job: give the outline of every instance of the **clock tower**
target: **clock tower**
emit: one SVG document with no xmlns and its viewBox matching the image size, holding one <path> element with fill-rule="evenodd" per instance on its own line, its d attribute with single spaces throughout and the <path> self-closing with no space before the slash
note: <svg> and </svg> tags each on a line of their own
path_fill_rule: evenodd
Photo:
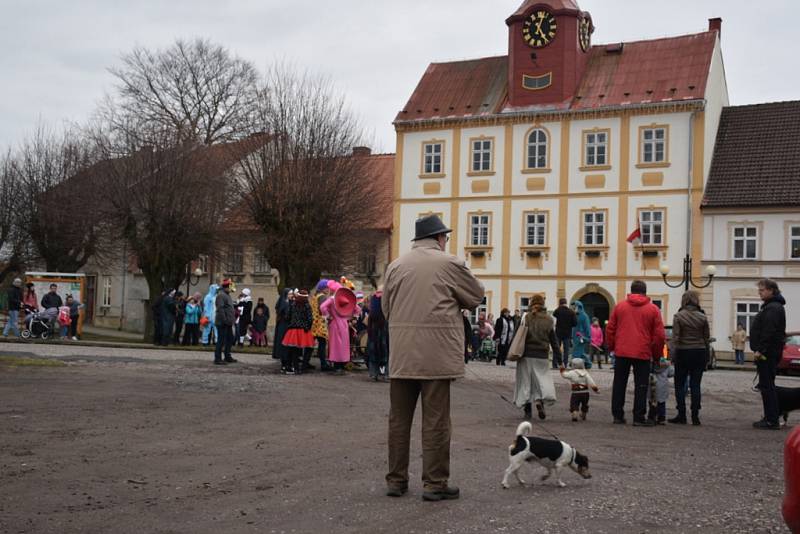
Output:
<svg viewBox="0 0 800 534">
<path fill-rule="evenodd" d="M 509 57 L 508 78 L 509 108 L 567 105 L 575 95 L 589 59 L 591 33 L 594 29 L 590 15 L 581 11 L 574 0 L 527 0 L 506 21 L 509 31 Z"/>
</svg>

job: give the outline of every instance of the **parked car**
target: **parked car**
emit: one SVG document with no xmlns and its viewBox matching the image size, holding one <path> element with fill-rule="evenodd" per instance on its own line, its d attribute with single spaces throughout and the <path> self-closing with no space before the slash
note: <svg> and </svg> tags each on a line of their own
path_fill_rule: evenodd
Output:
<svg viewBox="0 0 800 534">
<path fill-rule="evenodd" d="M 712 344 L 717 340 L 712 336 L 709 340 L 709 359 L 707 365 L 707 369 L 710 370 L 716 369 L 717 365 L 715 350 Z M 666 332 L 665 356 L 672 360 L 671 354 L 673 350 L 671 341 L 672 337 L 672 325 L 668 325 L 664 327 Z"/>
<path fill-rule="evenodd" d="M 787 334 L 786 343 L 783 350 L 782 357 L 778 365 L 778 374 L 800 374 L 800 332 L 789 332 Z"/>
</svg>

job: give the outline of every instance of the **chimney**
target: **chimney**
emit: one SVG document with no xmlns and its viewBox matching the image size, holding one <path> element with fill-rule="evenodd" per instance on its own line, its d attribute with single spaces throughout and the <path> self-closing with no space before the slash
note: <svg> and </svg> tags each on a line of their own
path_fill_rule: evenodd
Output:
<svg viewBox="0 0 800 534">
<path fill-rule="evenodd" d="M 362 146 L 358 146 L 360 147 L 353 147 L 352 151 L 352 155 L 355 157 L 366 157 L 371 155 L 371 148 Z"/>
<path fill-rule="evenodd" d="M 721 39 L 721 32 L 722 18 L 718 17 L 714 18 L 710 18 L 709 21 L 709 31 L 717 31 Z"/>
</svg>

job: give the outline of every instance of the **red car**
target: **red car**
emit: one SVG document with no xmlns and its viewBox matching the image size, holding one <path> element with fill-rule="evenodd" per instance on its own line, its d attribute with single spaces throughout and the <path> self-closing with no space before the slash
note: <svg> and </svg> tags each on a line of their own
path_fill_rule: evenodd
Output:
<svg viewBox="0 0 800 534">
<path fill-rule="evenodd" d="M 795 373 L 800 374 L 800 332 L 788 332 L 781 360 L 778 365 L 778 373 L 783 374 L 790 374 Z"/>
</svg>

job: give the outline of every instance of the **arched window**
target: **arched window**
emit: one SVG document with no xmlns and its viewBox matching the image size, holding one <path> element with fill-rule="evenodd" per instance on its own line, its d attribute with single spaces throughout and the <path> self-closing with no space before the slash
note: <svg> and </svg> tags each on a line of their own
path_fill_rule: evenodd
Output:
<svg viewBox="0 0 800 534">
<path fill-rule="evenodd" d="M 548 140 L 546 131 L 542 129 L 535 129 L 529 132 L 527 143 L 527 168 L 534 169 L 543 168 L 547 167 L 547 149 Z"/>
</svg>

